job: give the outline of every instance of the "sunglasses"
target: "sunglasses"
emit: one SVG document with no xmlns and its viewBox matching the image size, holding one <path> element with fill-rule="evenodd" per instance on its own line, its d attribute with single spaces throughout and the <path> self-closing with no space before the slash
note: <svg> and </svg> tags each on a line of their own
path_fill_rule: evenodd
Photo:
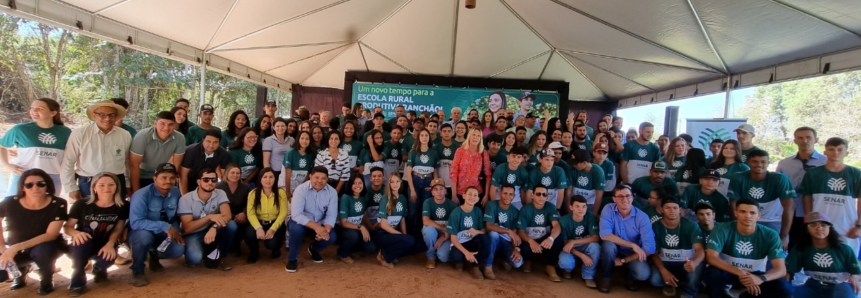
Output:
<svg viewBox="0 0 861 298">
<path fill-rule="evenodd" d="M 24 184 L 24 186 L 26 189 L 30 189 L 34 187 L 35 186 L 39 186 L 37 187 L 43 188 L 47 186 L 47 182 L 45 181 L 40 181 L 36 182 L 29 182 Z"/>
<path fill-rule="evenodd" d="M 540 197 L 547 197 L 548 195 L 548 193 L 540 192 L 535 192 L 534 195 Z"/>
<path fill-rule="evenodd" d="M 201 181 L 205 183 L 213 183 L 217 182 L 218 178 L 200 178 Z"/>
</svg>

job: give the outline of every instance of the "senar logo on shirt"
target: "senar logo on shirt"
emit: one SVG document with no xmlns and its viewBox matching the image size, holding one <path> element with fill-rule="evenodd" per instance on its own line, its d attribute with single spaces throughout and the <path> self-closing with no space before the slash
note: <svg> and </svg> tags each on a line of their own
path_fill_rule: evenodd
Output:
<svg viewBox="0 0 861 298">
<path fill-rule="evenodd" d="M 689 179 L 691 176 L 691 171 L 689 170 L 685 170 L 682 175 L 683 179 Z"/>
<path fill-rule="evenodd" d="M 401 202 L 397 202 L 396 208 L 396 212 L 403 212 L 403 204 Z"/>
<path fill-rule="evenodd" d="M 638 155 L 642 158 L 646 157 L 648 153 L 646 149 L 639 149 L 638 151 Z"/>
<path fill-rule="evenodd" d="M 447 157 L 450 156 L 451 156 L 452 153 L 450 148 L 444 148 L 443 151 L 443 155 Z"/>
<path fill-rule="evenodd" d="M 463 225 L 464 223 L 464 227 L 468 228 L 472 228 L 474 222 L 473 221 L 472 217 L 465 217 L 464 220 Z"/>
<path fill-rule="evenodd" d="M 423 163 L 427 163 L 429 159 L 430 158 L 426 155 L 422 154 L 420 157 L 420 159 L 422 162 Z"/>
<path fill-rule="evenodd" d="M 830 178 L 827 183 L 827 186 L 833 191 L 842 191 L 846 186 L 846 181 L 842 178 Z"/>
<path fill-rule="evenodd" d="M 823 268 L 827 268 L 831 266 L 833 262 L 833 260 L 831 256 L 827 253 L 815 253 L 813 256 L 813 262 L 817 265 Z"/>
<path fill-rule="evenodd" d="M 51 133 L 43 132 L 38 135 L 38 140 L 44 144 L 49 145 L 54 144 L 57 140 L 57 138 Z"/>
<path fill-rule="evenodd" d="M 749 190 L 749 194 L 753 199 L 757 199 L 757 200 L 761 199 L 764 195 L 765 193 L 763 189 L 759 187 L 751 187 Z"/>
<path fill-rule="evenodd" d="M 679 238 L 678 235 L 671 234 L 667 234 L 665 237 L 665 241 L 669 247 L 674 247 L 678 246 L 679 242 Z"/>
<path fill-rule="evenodd" d="M 683 166 L 684 164 L 681 160 L 677 160 L 672 163 L 672 166 L 678 168 Z"/>
<path fill-rule="evenodd" d="M 722 176 L 726 174 L 728 170 L 727 168 L 723 167 L 720 168 L 716 170 L 722 175 Z"/>
<path fill-rule="evenodd" d="M 582 226 L 578 226 L 575 230 L 575 235 L 580 236 L 582 235 L 585 229 L 584 230 L 584 226 L 580 225 Z"/>
<path fill-rule="evenodd" d="M 362 208 L 363 207 L 361 202 L 355 202 L 354 207 L 355 211 L 357 212 L 361 212 Z"/>
<path fill-rule="evenodd" d="M 435 212 L 436 216 L 439 218 L 444 218 L 446 215 L 446 210 L 444 208 L 440 207 L 438 207 Z"/>
<path fill-rule="evenodd" d="M 586 186 L 589 182 L 589 181 L 588 177 L 584 176 L 582 176 L 578 178 L 578 184 L 581 186 Z"/>
<path fill-rule="evenodd" d="M 534 219 L 535 223 L 538 225 L 543 225 L 545 221 L 545 219 L 544 214 L 537 214 Z"/>
<path fill-rule="evenodd" d="M 508 217 L 506 213 L 500 212 L 498 213 L 499 223 L 506 223 L 508 219 Z"/>
<path fill-rule="evenodd" d="M 307 163 L 305 159 L 304 158 L 299 160 L 298 164 L 300 168 L 303 168 L 307 166 Z M 379 201 L 378 198 L 377 201 Z"/>
<path fill-rule="evenodd" d="M 254 163 L 255 159 L 253 155 L 251 154 L 249 154 L 244 157 L 245 163 L 249 164 Z"/>
<path fill-rule="evenodd" d="M 507 182 L 513 184 L 516 180 L 516 176 L 512 173 L 510 174 L 508 174 L 507 178 Z"/>
<path fill-rule="evenodd" d="M 345 144 L 342 149 L 349 152 L 350 151 L 352 151 L 352 145 L 350 144 Z"/>
<path fill-rule="evenodd" d="M 742 255 L 749 255 L 753 250 L 753 246 L 751 242 L 745 241 L 740 241 L 736 243 L 735 247 L 736 251 Z"/>
<path fill-rule="evenodd" d="M 546 176 L 541 179 L 542 186 L 543 185 L 549 187 L 551 185 L 552 181 L 552 179 L 548 176 Z"/>
<path fill-rule="evenodd" d="M 397 149 L 393 149 L 392 148 L 391 153 L 390 155 L 394 158 L 398 156 L 398 151 Z"/>
<path fill-rule="evenodd" d="M 382 194 L 378 193 L 376 194 L 375 194 L 373 198 L 375 202 L 375 203 L 379 203 L 382 197 Z"/>
</svg>

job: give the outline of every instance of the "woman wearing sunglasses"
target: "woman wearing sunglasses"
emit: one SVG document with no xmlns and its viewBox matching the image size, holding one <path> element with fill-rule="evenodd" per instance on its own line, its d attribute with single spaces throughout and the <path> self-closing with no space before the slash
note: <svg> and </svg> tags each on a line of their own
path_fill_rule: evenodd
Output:
<svg viewBox="0 0 861 298">
<path fill-rule="evenodd" d="M 41 169 L 30 169 L 22 173 L 17 186 L 19 191 L 15 197 L 3 200 L 0 204 L 0 229 L 8 232 L 8 238 L 0 237 L 0 267 L 5 269 L 10 263 L 21 271 L 22 276 L 13 279 L 10 289 L 15 290 L 25 287 L 27 274 L 30 264 L 35 263 L 40 269 L 40 285 L 38 293 L 42 295 L 46 295 L 54 291 L 52 279 L 56 260 L 59 255 L 60 247 L 64 245 L 60 230 L 67 217 L 67 201 L 55 196 L 56 189 L 50 175 Z M 0 274 L 0 282 L 7 281 L 10 277 L 7 270 L 2 270 Z M 6 227 L 2 226 L 5 219 Z"/>
<path fill-rule="evenodd" d="M 69 287 L 69 296 L 79 296 L 84 294 L 87 280 L 85 272 L 85 268 L 90 259 L 96 259 L 92 270 L 95 284 L 107 281 L 107 270 L 113 263 L 117 255 L 117 243 L 129 214 L 128 207 L 120 195 L 118 178 L 112 173 L 102 172 L 93 177 L 91 196 L 86 200 L 79 200 L 74 203 L 69 212 L 69 218 L 64 227 L 64 232 L 72 238 L 70 250 L 74 269 Z"/>
<path fill-rule="evenodd" d="M 859 282 L 861 282 L 861 269 L 852 248 L 840 240 L 840 235 L 835 231 L 829 218 L 824 214 L 817 212 L 810 212 L 804 218 L 806 233 L 801 234 L 798 244 L 792 248 L 786 260 L 787 274 L 795 274 L 803 269 L 805 273 L 810 278 L 802 285 L 796 286 L 794 290 L 794 297 L 820 297 L 824 298 L 837 297 L 855 297 L 859 291 Z"/>
</svg>

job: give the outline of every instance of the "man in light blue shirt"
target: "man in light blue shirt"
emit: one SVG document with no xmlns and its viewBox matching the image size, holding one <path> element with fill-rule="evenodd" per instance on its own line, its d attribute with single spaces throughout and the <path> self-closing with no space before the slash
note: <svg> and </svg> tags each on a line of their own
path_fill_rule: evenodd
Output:
<svg viewBox="0 0 861 298">
<path fill-rule="evenodd" d="M 130 230 L 128 234 L 129 242 L 132 249 L 132 259 L 133 285 L 138 287 L 147 285 L 148 281 L 144 273 L 144 263 L 149 255 L 150 260 L 149 265 L 150 270 L 154 272 L 161 271 L 163 267 L 158 260 L 177 258 L 185 253 L 185 243 L 179 229 L 180 220 L 177 214 L 178 201 L 181 196 L 180 192 L 176 185 L 177 169 L 172 163 L 162 163 L 155 168 L 154 183 L 137 190 L 131 197 L 129 218 Z M 155 250 L 168 238 L 171 242 L 163 252 Z"/>
<path fill-rule="evenodd" d="M 320 255 L 320 251 L 333 244 L 336 239 L 336 233 L 332 232 L 338 213 L 338 199 L 336 190 L 328 185 L 328 170 L 324 167 L 318 166 L 313 168 L 309 174 L 310 180 L 297 187 L 293 195 L 291 210 L 291 217 L 288 221 L 289 243 L 290 250 L 286 267 L 287 272 L 296 272 L 298 268 L 298 251 L 306 233 L 313 233 L 315 240 L 309 247 L 308 251 L 314 263 L 322 263 L 323 259 Z"/>
<path fill-rule="evenodd" d="M 599 236 L 603 240 L 600 261 L 603 277 L 599 285 L 599 291 L 603 293 L 609 292 L 614 267 L 628 266 L 626 288 L 630 291 L 638 291 L 639 283 L 648 279 L 650 275 L 650 268 L 647 262 L 648 256 L 655 253 L 656 245 L 651 223 L 647 214 L 633 207 L 633 195 L 630 187 L 623 184 L 614 189 L 613 203 L 606 205 L 602 210 L 599 225 Z"/>
<path fill-rule="evenodd" d="M 797 154 L 788 157 L 780 161 L 777 166 L 776 172 L 785 174 L 789 179 L 792 186 L 796 190 L 794 219 L 790 228 L 789 237 L 789 248 L 791 249 L 795 243 L 806 231 L 806 226 L 803 221 L 804 213 L 803 202 L 799 188 L 805 173 L 811 168 L 826 165 L 827 157 L 817 152 L 814 148 L 818 141 L 816 129 L 808 127 L 798 127 L 794 133 L 794 142 L 798 148 Z"/>
</svg>

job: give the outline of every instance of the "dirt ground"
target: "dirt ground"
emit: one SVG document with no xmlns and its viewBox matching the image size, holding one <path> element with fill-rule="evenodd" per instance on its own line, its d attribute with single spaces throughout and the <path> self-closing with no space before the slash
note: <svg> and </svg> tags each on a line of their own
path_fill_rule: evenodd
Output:
<svg viewBox="0 0 861 298">
<path fill-rule="evenodd" d="M 136 288 L 131 285 L 131 272 L 127 266 L 113 266 L 109 271 L 109 281 L 98 285 L 93 283 L 90 274 L 86 297 L 121 297 L 136 298 L 205 296 L 212 297 L 455 297 L 559 297 L 576 295 L 577 298 L 605 297 L 662 297 L 660 290 L 646 286 L 637 292 L 630 292 L 624 289 L 622 279 L 617 278 L 609 295 L 585 287 L 577 269 L 574 279 L 555 283 L 548 281 L 542 267 L 535 263 L 532 273 L 524 273 L 518 270 L 503 273 L 501 268 L 496 270 L 497 280 L 475 280 L 466 272 L 458 272 L 446 264 L 439 264 L 435 270 L 424 269 L 424 254 L 418 254 L 404 258 L 392 269 L 382 268 L 373 256 L 366 256 L 349 265 L 338 262 L 333 246 L 323 251 L 324 263 L 316 264 L 311 261 L 304 245 L 299 256 L 299 270 L 295 274 L 284 271 L 285 257 L 275 260 L 268 259 L 269 252 L 262 248 L 260 261 L 252 265 L 245 264 L 245 257 L 227 257 L 226 262 L 234 267 L 232 271 L 224 272 L 207 269 L 201 266 L 190 268 L 184 267 L 182 258 L 162 261 L 165 270 L 158 273 L 147 272 L 150 282 L 147 287 Z M 70 260 L 64 256 L 57 262 L 62 271 L 53 275 L 56 291 L 49 296 L 66 296 L 72 270 Z M 38 275 L 30 273 L 27 288 L 12 291 L 8 289 L 9 283 L 0 284 L 0 297 L 35 297 L 38 286 Z"/>
</svg>

